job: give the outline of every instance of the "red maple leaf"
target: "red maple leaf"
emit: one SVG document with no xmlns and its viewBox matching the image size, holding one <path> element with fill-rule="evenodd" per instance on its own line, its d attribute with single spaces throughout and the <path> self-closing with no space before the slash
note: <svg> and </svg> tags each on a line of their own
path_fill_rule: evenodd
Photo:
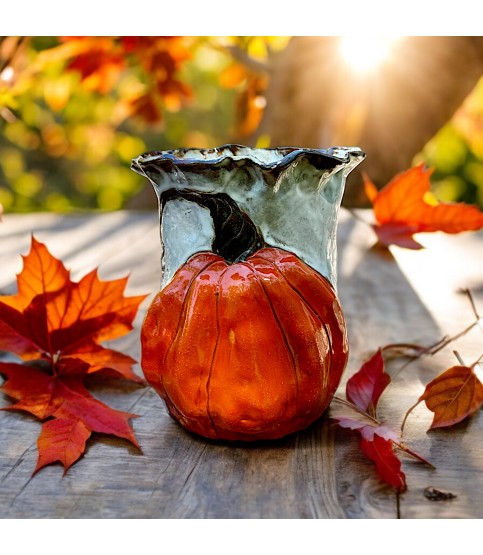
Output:
<svg viewBox="0 0 483 555">
<path fill-rule="evenodd" d="M 46 246 L 32 237 L 31 251 L 24 258 L 22 272 L 17 276 L 18 294 L 0 297 L 0 349 L 14 353 L 28 363 L 0 363 L 0 372 L 7 380 L 0 389 L 17 402 L 5 409 L 26 411 L 44 421 L 38 443 L 39 457 L 35 471 L 52 462 L 60 461 L 66 470 L 83 454 L 87 440 L 93 432 L 112 434 L 128 440 L 139 447 L 128 420 L 136 415 L 115 410 L 95 399 L 86 388 L 85 379 L 89 374 L 106 375 L 142 383 L 132 369 L 134 359 L 117 351 L 103 347 L 98 342 L 119 337 L 129 332 L 138 308 L 144 296 L 127 297 L 123 295 L 127 278 L 105 282 L 98 278 L 96 271 L 90 272 L 78 282 L 73 282 L 63 263 L 51 255 Z"/>
<path fill-rule="evenodd" d="M 390 376 L 384 371 L 384 360 L 382 354 L 382 349 L 378 349 L 370 359 L 365 362 L 361 367 L 348 381 L 346 387 L 346 400 L 335 397 L 331 405 L 330 416 L 337 421 L 339 426 L 360 432 L 361 438 L 361 447 L 365 455 L 376 464 L 376 469 L 381 479 L 402 492 L 406 487 L 405 476 L 401 469 L 401 464 L 394 451 L 395 446 L 423 462 L 430 464 L 425 459 L 402 443 L 397 433 L 389 426 L 378 419 L 377 406 L 381 396 L 391 381 Z"/>
<path fill-rule="evenodd" d="M 376 223 L 372 226 L 380 243 L 387 246 L 393 244 L 404 248 L 415 249 L 424 248 L 413 237 L 414 233 L 440 231 L 451 234 L 455 234 L 465 231 L 478 230 L 483 228 L 483 214 L 476 206 L 459 203 L 447 203 L 439 202 L 430 191 L 430 176 L 433 170 L 425 170 L 423 163 L 395 176 L 385 187 L 379 191 L 368 177 L 364 176 L 365 192 L 372 204 Z"/>
</svg>

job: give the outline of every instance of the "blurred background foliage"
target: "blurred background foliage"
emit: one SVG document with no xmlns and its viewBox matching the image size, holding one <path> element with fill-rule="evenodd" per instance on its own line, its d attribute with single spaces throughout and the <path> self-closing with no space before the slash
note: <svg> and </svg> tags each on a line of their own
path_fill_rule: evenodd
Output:
<svg viewBox="0 0 483 555">
<path fill-rule="evenodd" d="M 62 212 L 83 209 L 114 210 L 131 206 L 147 206 L 134 202 L 146 183 L 129 169 L 132 158 L 146 151 L 192 146 L 207 148 L 233 142 L 262 147 L 275 146 L 270 128 L 263 124 L 265 112 L 270 106 L 270 88 L 272 76 L 267 61 L 281 58 L 290 43 L 290 37 L 2 37 L 0 45 L 0 201 L 6 213 L 45 210 Z M 466 100 L 424 147 L 414 153 L 414 163 L 424 160 L 435 169 L 432 180 L 436 195 L 443 200 L 461 200 L 483 206 L 483 82 L 481 78 Z M 324 147 L 330 144 L 295 144 L 299 146 Z M 290 115 L 291 107 L 288 102 L 283 109 Z M 293 113 L 295 126 L 300 115 Z"/>
<path fill-rule="evenodd" d="M 458 111 L 426 145 L 421 152 L 415 158 L 415 162 L 423 161 L 430 167 L 434 168 L 432 179 L 435 194 L 439 199 L 447 201 L 460 201 L 476 204 L 483 208 L 483 78 L 480 78 L 476 86 Z"/>
</svg>

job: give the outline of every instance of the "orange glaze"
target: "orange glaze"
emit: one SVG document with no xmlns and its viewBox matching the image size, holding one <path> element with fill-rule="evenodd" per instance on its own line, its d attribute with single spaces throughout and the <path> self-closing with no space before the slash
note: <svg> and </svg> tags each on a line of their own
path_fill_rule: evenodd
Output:
<svg viewBox="0 0 483 555">
<path fill-rule="evenodd" d="M 229 264 L 222 258 L 210 252 L 195 253 L 176 273 L 171 281 L 155 298 L 147 313 L 141 332 L 142 350 L 142 367 L 146 378 L 165 401 L 171 415 L 188 430 L 209 438 L 237 440 L 275 439 L 304 428 L 321 416 L 335 393 L 347 361 L 348 349 L 344 319 L 334 291 L 328 281 L 294 255 L 281 249 L 268 247 L 259 250 L 245 261 Z"/>
</svg>

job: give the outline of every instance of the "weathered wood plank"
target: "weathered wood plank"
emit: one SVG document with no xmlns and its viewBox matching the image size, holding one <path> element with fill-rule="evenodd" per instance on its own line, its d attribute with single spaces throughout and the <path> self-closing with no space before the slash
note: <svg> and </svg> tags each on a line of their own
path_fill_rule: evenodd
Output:
<svg viewBox="0 0 483 555">
<path fill-rule="evenodd" d="M 0 411 L 0 515 L 5 518 L 396 518 L 396 495 L 376 479 L 371 463 L 361 455 L 355 434 L 337 428 L 324 418 L 303 432 L 278 441 L 247 445 L 209 442 L 189 434 L 170 419 L 159 397 L 151 389 L 111 383 L 95 388 L 95 396 L 121 410 L 132 411 L 142 416 L 132 422 L 143 450 L 143 455 L 124 441 L 98 435 L 89 445 L 86 454 L 63 478 L 61 467 L 54 465 L 31 477 L 36 461 L 36 440 L 41 423 L 26 415 Z M 406 252 L 395 248 L 394 255 L 371 248 L 374 239 L 370 230 L 343 210 L 340 224 L 339 290 L 348 323 L 351 355 L 345 381 L 359 366 L 363 359 L 380 345 L 396 341 L 416 341 L 427 345 L 444 335 L 456 333 L 473 320 L 466 298 L 455 291 L 461 287 L 471 287 L 478 305 L 483 308 L 483 234 L 423 237 L 429 248 L 422 252 Z M 99 264 L 101 278 L 110 279 L 131 273 L 127 294 L 154 293 L 159 285 L 159 239 L 156 213 L 121 213 L 59 217 L 51 214 L 7 215 L 0 225 L 0 291 L 9 294 L 15 292 L 15 274 L 21 267 L 20 254 L 28 251 L 32 232 L 72 269 L 75 280 Z M 434 472 L 413 461 L 403 462 L 409 488 L 400 501 L 402 518 L 464 517 L 480 519 L 483 515 L 483 451 L 481 443 L 483 421 L 481 414 L 452 430 L 426 433 L 431 417 L 422 406 L 410 417 L 407 427 L 407 440 L 438 467 Z M 381 415 L 397 425 L 430 379 L 454 361 L 450 348 L 435 357 L 410 365 L 394 379 L 394 384 L 381 401 Z M 483 352 L 483 336 L 477 328 L 454 345 L 470 362 Z M 115 345 L 139 359 L 139 326 L 150 299 L 146 300 L 136 321 L 136 330 Z M 428 484 L 459 495 L 450 502 L 431 503 L 421 493 Z M 392 362 L 389 368 L 394 377 L 402 362 Z M 3 396 L 2 407 L 9 403 Z"/>
</svg>

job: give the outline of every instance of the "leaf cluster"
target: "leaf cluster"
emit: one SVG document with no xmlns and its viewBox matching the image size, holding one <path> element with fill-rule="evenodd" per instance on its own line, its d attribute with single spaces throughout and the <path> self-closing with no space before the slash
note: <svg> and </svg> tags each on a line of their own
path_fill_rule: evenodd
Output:
<svg viewBox="0 0 483 555">
<path fill-rule="evenodd" d="M 409 408 L 402 422 L 400 434 L 396 433 L 387 423 L 380 420 L 377 413 L 377 405 L 382 394 L 391 383 L 391 378 L 385 371 L 383 352 L 389 352 L 412 356 L 412 360 L 416 360 L 422 356 L 434 354 L 462 335 L 461 333 L 453 338 L 446 338 L 429 347 L 403 344 L 392 344 L 379 348 L 348 381 L 346 387 L 346 399 L 335 397 L 331 405 L 330 414 L 340 427 L 355 430 L 361 434 L 361 448 L 366 457 L 375 463 L 377 472 L 381 479 L 401 492 L 406 489 L 406 479 L 396 452 L 399 450 L 433 467 L 433 465 L 417 453 L 411 450 L 402 440 L 405 423 L 410 413 L 423 401 L 433 414 L 433 420 L 429 430 L 452 426 L 473 415 L 483 404 L 483 385 L 474 370 L 483 358 L 467 366 L 455 352 L 461 364 L 447 369 L 427 384 L 423 392 L 415 404 Z M 475 309 L 476 321 L 462 332 L 467 332 L 479 323 L 481 319 Z"/>
<path fill-rule="evenodd" d="M 87 377 L 93 375 L 120 378 L 138 383 L 143 382 L 132 370 L 135 360 L 124 354 L 101 345 L 102 341 L 121 337 L 130 331 L 138 308 L 145 296 L 125 297 L 126 278 L 110 281 L 100 281 L 96 270 L 89 273 L 78 282 L 74 282 L 62 262 L 51 255 L 46 246 L 32 237 L 31 251 L 24 258 L 22 271 L 17 275 L 18 294 L 0 297 L 0 349 L 16 354 L 23 362 L 0 362 L 0 372 L 7 380 L 0 389 L 17 402 L 5 409 L 28 412 L 44 422 L 38 441 L 39 454 L 36 471 L 50 463 L 60 461 L 66 470 L 84 453 L 85 445 L 92 432 L 111 434 L 128 440 L 138 448 L 138 443 L 128 421 L 136 415 L 112 409 L 92 396 L 85 385 Z"/>
</svg>

